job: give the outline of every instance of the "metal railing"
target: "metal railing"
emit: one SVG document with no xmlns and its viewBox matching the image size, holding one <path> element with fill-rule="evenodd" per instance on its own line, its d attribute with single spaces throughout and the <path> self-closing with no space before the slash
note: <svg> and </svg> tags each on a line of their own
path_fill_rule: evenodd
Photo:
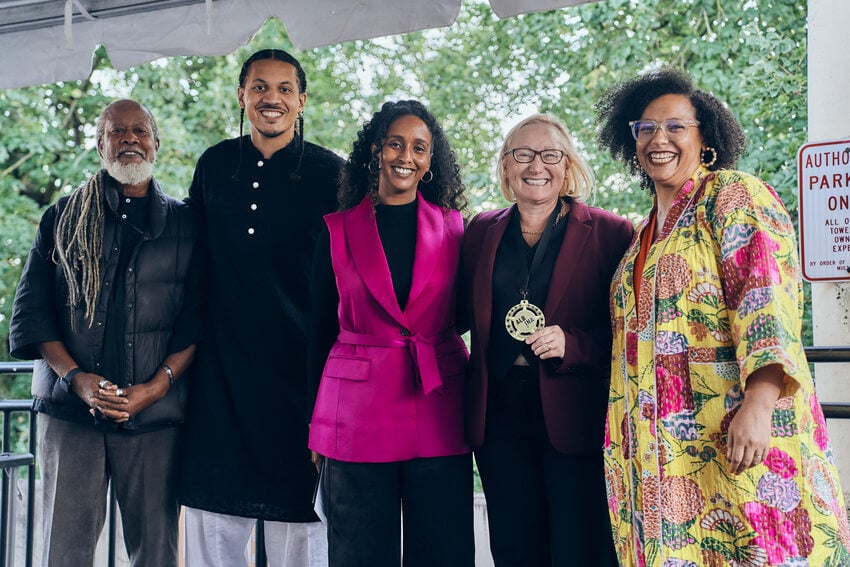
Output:
<svg viewBox="0 0 850 567">
<path fill-rule="evenodd" d="M 806 357 L 809 363 L 845 363 L 850 362 L 850 347 L 844 346 L 811 346 L 805 348 Z M 850 403 L 821 402 L 821 406 L 825 417 L 835 419 L 850 419 Z"/>
<path fill-rule="evenodd" d="M 10 557 L 14 554 L 14 526 L 15 522 L 14 491 L 18 489 L 14 484 L 16 467 L 24 466 L 28 468 L 26 527 L 26 567 L 31 567 L 33 562 L 33 553 L 32 544 L 34 528 L 35 474 L 34 456 L 36 451 L 36 413 L 32 411 L 32 400 L 0 400 L 0 407 L 3 417 L 2 451 L 6 451 L 10 446 L 11 438 L 10 413 L 25 411 L 29 413 L 29 453 L 0 453 L 0 469 L 2 469 L 2 518 L 0 518 L 0 565 L 11 565 Z M 806 357 L 810 363 L 850 363 L 850 347 L 827 346 L 805 347 Z M 109 546 L 109 567 L 113 567 L 115 563 L 116 532 L 115 519 L 116 508 L 114 495 L 110 489 L 110 509 L 108 530 Z M 821 402 L 825 418 L 838 419 L 850 419 L 850 403 Z M 267 565 L 264 541 L 264 526 L 262 520 L 258 520 L 255 536 L 256 549 L 255 554 L 256 565 Z M 24 374 L 31 373 L 33 369 L 33 362 L 0 362 L 0 374 Z"/>
<path fill-rule="evenodd" d="M 2 444 L 0 456 L 0 473 L 2 477 L 0 500 L 2 507 L 0 514 L 0 565 L 10 565 L 14 564 L 15 546 L 15 531 L 17 516 L 17 508 L 16 503 L 18 494 L 17 477 L 17 468 L 27 467 L 27 479 L 25 551 L 25 566 L 31 567 L 33 563 L 33 549 L 32 545 L 34 529 L 35 478 L 36 474 L 34 459 L 36 447 L 36 413 L 32 411 L 32 400 L 0 400 L 0 411 L 3 419 Z M 29 453 L 10 453 L 12 425 L 12 413 L 27 412 L 29 421 L 29 434 L 28 445 Z"/>
<path fill-rule="evenodd" d="M 0 472 L 2 476 L 0 522 L 0 566 L 14 565 L 16 508 L 15 504 L 17 471 L 18 467 L 27 466 L 27 486 L 25 552 L 25 567 L 32 567 L 33 562 L 34 510 L 36 469 L 35 465 L 37 413 L 33 411 L 33 400 L 0 400 L 0 411 L 3 417 L 3 431 L 0 458 Z M 7 453 L 11 443 L 10 415 L 19 412 L 29 413 L 29 453 Z M 117 550 L 117 502 L 110 483 L 109 494 L 109 517 L 107 526 L 108 558 L 108 567 L 114 567 Z M 267 565 L 263 520 L 257 520 L 255 535 L 255 566 Z M 31 374 L 35 365 L 31 362 L 0 362 L 0 375 Z"/>
</svg>

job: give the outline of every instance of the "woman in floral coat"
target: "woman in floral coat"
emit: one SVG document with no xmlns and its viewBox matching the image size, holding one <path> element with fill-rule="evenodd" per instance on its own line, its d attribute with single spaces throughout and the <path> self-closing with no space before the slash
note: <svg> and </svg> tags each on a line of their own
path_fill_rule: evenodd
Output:
<svg viewBox="0 0 850 567">
<path fill-rule="evenodd" d="M 605 441 L 606 484 L 616 547 L 622 566 L 688 567 L 831 566 L 850 566 L 850 540 L 845 505 L 823 417 L 801 343 L 802 293 L 793 224 L 773 188 L 751 175 L 731 169 L 744 149 L 741 125 L 714 96 L 694 88 L 687 74 L 662 68 L 613 87 L 598 104 L 601 143 L 615 158 L 622 159 L 655 195 L 654 206 L 614 275 L 611 304 L 614 333 L 611 386 Z"/>
</svg>

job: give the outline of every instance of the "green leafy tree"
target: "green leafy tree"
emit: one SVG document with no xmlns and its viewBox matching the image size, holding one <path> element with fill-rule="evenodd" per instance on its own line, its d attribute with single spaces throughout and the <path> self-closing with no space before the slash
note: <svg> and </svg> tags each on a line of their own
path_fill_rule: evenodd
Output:
<svg viewBox="0 0 850 567">
<path fill-rule="evenodd" d="M 0 359 L 8 359 L 8 325 L 14 291 L 42 210 L 97 170 L 99 161 L 93 140 L 95 118 L 107 101 L 128 95 L 148 105 L 158 119 L 162 144 L 155 173 L 167 191 L 179 197 L 185 196 L 196 160 L 209 145 L 238 134 L 237 78 L 242 61 L 254 50 L 271 46 L 291 50 L 308 72 L 307 138 L 346 155 L 360 126 L 386 99 L 419 98 L 441 119 L 459 159 L 471 199 L 471 212 L 505 205 L 494 177 L 495 156 L 506 129 L 524 115 L 540 110 L 563 117 L 600 182 L 595 204 L 638 219 L 647 212 L 652 202 L 596 144 L 593 105 L 608 86 L 653 66 L 670 65 L 689 71 L 697 83 L 727 102 L 746 130 L 750 150 L 739 165 L 775 186 L 795 219 L 797 208 L 794 155 L 806 138 L 806 6 L 797 0 L 607 0 L 571 8 L 498 20 L 485 2 L 466 2 L 452 27 L 366 41 L 355 41 L 302 52 L 294 49 L 277 19 L 267 22 L 250 44 L 225 57 L 174 57 L 124 71 L 111 70 L 105 51 L 95 53 L 94 72 L 86 80 L 0 92 L 0 200 L 3 212 L 0 241 Z M 28 397 L 28 376 L 12 381 L 0 378 L 0 397 Z"/>
</svg>

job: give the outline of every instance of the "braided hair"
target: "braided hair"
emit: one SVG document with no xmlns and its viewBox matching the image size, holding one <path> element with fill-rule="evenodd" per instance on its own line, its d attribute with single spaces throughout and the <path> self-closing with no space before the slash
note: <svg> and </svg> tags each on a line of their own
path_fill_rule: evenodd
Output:
<svg viewBox="0 0 850 567">
<path fill-rule="evenodd" d="M 300 93 L 307 93 L 307 80 L 306 75 L 300 63 L 294 56 L 283 50 L 270 48 L 261 50 L 254 53 L 243 63 L 239 77 L 239 87 L 244 88 L 251 66 L 254 62 L 262 60 L 270 60 L 279 61 L 290 64 L 295 68 Z M 300 145 L 300 151 L 297 165 L 294 171 L 290 174 L 290 178 L 295 181 L 300 179 L 299 173 L 304 154 L 304 121 L 303 114 L 299 112 L 295 126 L 295 135 Z M 245 109 L 240 107 L 239 134 L 239 158 L 237 168 L 232 179 L 238 182 L 242 165 L 243 151 L 243 132 Z"/>
<path fill-rule="evenodd" d="M 103 189 L 104 185 L 104 172 L 100 171 L 78 187 L 69 198 L 55 225 L 55 246 L 53 256 L 55 262 L 61 268 L 68 287 L 70 317 L 72 331 L 76 331 L 76 319 L 73 312 L 81 301 L 85 304 L 85 314 L 91 328 L 94 320 L 94 315 L 100 288 L 100 259 L 102 250 L 104 223 Z"/>
<path fill-rule="evenodd" d="M 464 193 L 465 188 L 462 181 L 454 152 L 450 148 L 447 137 L 433 114 L 422 104 L 415 100 L 404 100 L 396 102 L 386 102 L 364 125 L 353 144 L 352 151 L 343 169 L 339 194 L 339 210 L 349 209 L 359 204 L 367 194 L 376 205 L 378 196 L 378 160 L 384 139 L 390 126 L 396 119 L 408 115 L 418 116 L 426 125 L 432 136 L 432 156 L 430 170 L 434 177 L 427 183 L 420 181 L 418 188 L 425 199 L 445 209 L 463 210 L 468 203 Z"/>
</svg>

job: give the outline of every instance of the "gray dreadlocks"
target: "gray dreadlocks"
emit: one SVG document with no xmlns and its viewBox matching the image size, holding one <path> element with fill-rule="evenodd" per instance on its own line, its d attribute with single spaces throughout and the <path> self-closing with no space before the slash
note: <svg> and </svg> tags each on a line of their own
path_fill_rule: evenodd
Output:
<svg viewBox="0 0 850 567">
<path fill-rule="evenodd" d="M 104 187 L 106 172 L 101 170 L 78 187 L 69 198 L 55 225 L 55 237 L 54 260 L 61 268 L 68 286 L 70 318 L 72 330 L 76 332 L 76 320 L 74 313 L 81 300 L 85 305 L 85 312 L 90 328 L 93 324 L 96 306 L 100 290 L 101 277 L 99 260 L 102 252 L 104 225 Z M 105 124 L 115 102 L 104 108 L 96 122 L 96 133 L 98 144 L 102 140 L 105 130 Z M 143 105 L 139 104 L 150 120 L 153 136 L 158 139 L 157 125 L 152 115 Z"/>
<path fill-rule="evenodd" d="M 104 221 L 104 207 L 103 190 L 105 173 L 100 171 L 78 187 L 70 197 L 56 224 L 55 237 L 54 261 L 61 267 L 68 286 L 71 329 L 76 331 L 74 312 L 81 300 L 85 303 L 86 313 L 90 328 L 94 320 L 94 315 L 100 287 L 100 259 L 102 248 Z"/>
</svg>

